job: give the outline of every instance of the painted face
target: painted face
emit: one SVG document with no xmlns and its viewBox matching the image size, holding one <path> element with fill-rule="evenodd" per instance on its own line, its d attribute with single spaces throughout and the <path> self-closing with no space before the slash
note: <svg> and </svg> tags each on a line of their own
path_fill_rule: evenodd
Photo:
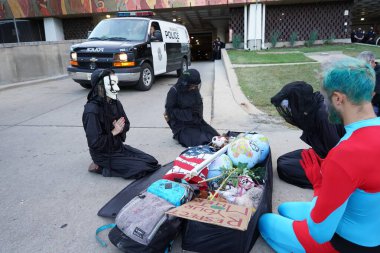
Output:
<svg viewBox="0 0 380 253">
<path fill-rule="evenodd" d="M 327 105 L 328 115 L 328 121 L 329 119 L 330 123 L 337 124 L 341 124 L 343 123 L 342 120 L 340 113 L 335 109 L 330 100 Z"/>
<path fill-rule="evenodd" d="M 112 99 L 116 100 L 117 98 L 117 94 L 120 89 L 118 85 L 118 78 L 116 75 L 112 74 L 110 76 L 106 76 L 103 78 L 104 86 L 106 92 L 106 96 Z"/>
<path fill-rule="evenodd" d="M 335 124 L 343 124 L 341 114 L 337 111 L 332 103 L 331 99 L 332 98 L 327 96 L 326 92 L 322 89 L 321 92 L 323 94 L 324 98 L 324 102 L 326 106 L 328 114 L 328 119 L 330 123 Z"/>
</svg>

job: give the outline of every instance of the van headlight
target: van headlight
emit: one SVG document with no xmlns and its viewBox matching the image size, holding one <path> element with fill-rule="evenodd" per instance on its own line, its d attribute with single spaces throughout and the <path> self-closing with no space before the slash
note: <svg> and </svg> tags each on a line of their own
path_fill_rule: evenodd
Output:
<svg viewBox="0 0 380 253">
<path fill-rule="evenodd" d="M 128 59 L 128 57 L 126 53 L 119 53 L 115 54 L 115 58 L 114 56 L 115 61 L 127 61 Z"/>
<path fill-rule="evenodd" d="M 77 53 L 75 52 L 71 52 L 70 57 L 71 55 L 71 59 L 74 61 L 77 61 Z"/>
</svg>

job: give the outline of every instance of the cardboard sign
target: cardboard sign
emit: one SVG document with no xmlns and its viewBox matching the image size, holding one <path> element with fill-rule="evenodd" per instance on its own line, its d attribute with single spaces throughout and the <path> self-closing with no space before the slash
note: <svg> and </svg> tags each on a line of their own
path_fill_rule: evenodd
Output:
<svg viewBox="0 0 380 253">
<path fill-rule="evenodd" d="M 222 226 L 243 231 L 247 230 L 248 224 L 252 215 L 253 208 L 226 203 L 197 198 L 183 205 L 166 212 L 168 214 L 191 220 Z"/>
</svg>

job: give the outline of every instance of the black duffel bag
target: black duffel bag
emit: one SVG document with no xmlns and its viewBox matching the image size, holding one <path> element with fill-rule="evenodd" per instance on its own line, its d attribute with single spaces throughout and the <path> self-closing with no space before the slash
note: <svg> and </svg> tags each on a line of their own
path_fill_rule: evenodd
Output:
<svg viewBox="0 0 380 253">
<path fill-rule="evenodd" d="M 266 171 L 263 195 L 259 205 L 256 211 L 249 222 L 248 227 L 246 231 L 242 231 L 195 221 L 187 220 L 184 226 L 182 238 L 182 249 L 188 251 L 203 253 L 230 253 L 234 252 L 239 253 L 247 253 L 251 250 L 259 235 L 258 224 L 258 220 L 261 215 L 272 211 L 273 173 L 271 155 L 270 151 L 267 159 L 262 163 L 265 165 Z"/>
</svg>

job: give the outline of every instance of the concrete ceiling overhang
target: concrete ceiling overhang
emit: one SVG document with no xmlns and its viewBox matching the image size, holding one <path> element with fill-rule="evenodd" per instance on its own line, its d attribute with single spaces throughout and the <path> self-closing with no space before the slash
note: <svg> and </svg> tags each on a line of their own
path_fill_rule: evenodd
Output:
<svg viewBox="0 0 380 253">
<path fill-rule="evenodd" d="M 189 31 L 194 31 L 198 32 L 205 31 L 210 31 L 216 29 L 215 22 L 224 23 L 227 25 L 230 17 L 229 9 L 235 7 L 240 7 L 244 6 L 244 2 L 239 4 L 227 5 L 216 5 L 191 7 L 187 7 L 168 9 L 158 9 L 154 10 L 156 17 L 163 20 L 170 21 L 177 20 L 174 22 L 180 23 L 186 26 Z M 262 3 L 268 5 L 297 4 L 316 3 L 316 0 L 257 0 L 256 3 Z M 321 2 L 342 1 L 348 1 L 346 0 L 318 0 L 318 4 Z"/>
<path fill-rule="evenodd" d="M 224 24 L 228 29 L 228 22 L 230 18 L 230 13 L 229 9 L 235 7 L 241 7 L 245 4 L 236 4 L 234 5 L 217 5 L 197 7 L 188 7 L 168 9 L 158 9 L 154 10 L 157 18 L 168 21 L 176 20 L 175 22 L 183 24 L 187 27 L 190 32 L 208 32 L 215 31 L 216 27 L 215 23 Z M 267 5 L 307 4 L 313 4 L 324 2 L 349 2 L 353 3 L 353 7 L 351 15 L 353 25 L 364 24 L 360 19 L 364 17 L 366 24 L 373 23 L 373 24 L 380 23 L 380 0 L 301 0 L 257 0 L 257 3 L 263 3 Z"/>
<path fill-rule="evenodd" d="M 352 23 L 358 25 L 362 23 L 365 24 L 379 24 L 380 22 L 380 0 L 354 0 L 354 4 L 352 14 Z"/>
<path fill-rule="evenodd" d="M 230 18 L 229 6 L 213 6 L 182 8 L 167 10 L 155 10 L 155 16 L 160 19 L 168 21 L 175 22 L 185 25 L 190 32 L 211 32 L 217 29 L 215 22 L 220 23 L 228 27 L 228 22 Z"/>
</svg>

